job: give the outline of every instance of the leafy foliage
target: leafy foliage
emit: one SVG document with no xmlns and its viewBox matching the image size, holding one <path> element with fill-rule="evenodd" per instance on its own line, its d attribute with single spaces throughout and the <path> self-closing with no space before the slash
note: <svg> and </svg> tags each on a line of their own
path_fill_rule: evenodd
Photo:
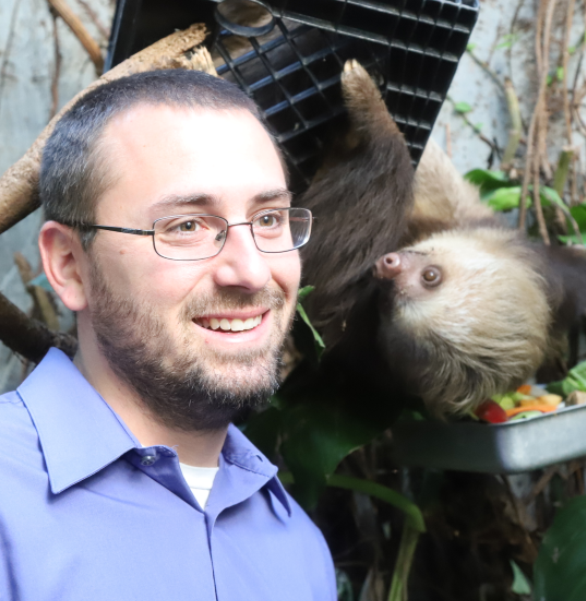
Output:
<svg viewBox="0 0 586 601">
<path fill-rule="evenodd" d="M 466 102 L 462 101 L 454 104 L 454 108 L 456 112 L 461 114 L 465 114 L 472 111 L 472 108 L 470 104 Z"/>
<path fill-rule="evenodd" d="M 511 586 L 511 591 L 516 594 L 523 595 L 527 595 L 531 593 L 531 586 L 527 578 L 521 570 L 515 561 L 511 560 L 510 563 L 513 573 L 513 582 Z"/>
<path fill-rule="evenodd" d="M 547 532 L 543 540 L 534 568 L 534 584 L 535 588 L 534 601 L 583 601 L 586 597 L 586 572 L 583 568 L 586 564 L 586 497 L 582 496 L 569 500 L 558 512 L 551 527 Z"/>
</svg>

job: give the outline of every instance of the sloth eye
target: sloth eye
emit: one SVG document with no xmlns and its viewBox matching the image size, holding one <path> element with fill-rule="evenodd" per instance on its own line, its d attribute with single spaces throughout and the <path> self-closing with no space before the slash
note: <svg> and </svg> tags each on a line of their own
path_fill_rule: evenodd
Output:
<svg viewBox="0 0 586 601">
<path fill-rule="evenodd" d="M 437 266 L 431 266 L 424 269 L 421 275 L 423 283 L 426 287 L 434 287 L 440 284 L 442 280 L 442 272 Z"/>
</svg>

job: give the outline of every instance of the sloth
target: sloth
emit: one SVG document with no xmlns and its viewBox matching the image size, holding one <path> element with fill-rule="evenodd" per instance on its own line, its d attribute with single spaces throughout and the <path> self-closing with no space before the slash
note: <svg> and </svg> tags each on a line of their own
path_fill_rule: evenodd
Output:
<svg viewBox="0 0 586 601">
<path fill-rule="evenodd" d="M 449 159 L 433 141 L 429 141 L 415 175 L 412 169 L 406 144 L 366 71 L 355 60 L 345 64 L 341 86 L 349 115 L 349 130 L 326 161 L 302 200 L 316 215 L 315 241 L 304 253 L 304 281 L 316 286 L 307 310 L 331 348 L 324 359 L 324 369 L 344 380 L 367 377 L 383 390 L 420 397 L 431 413 L 438 416 L 468 412 L 488 397 L 520 385 L 541 367 L 543 373 L 563 375 L 568 329 L 577 326 L 586 309 L 586 254 L 583 249 L 547 246 L 532 242 L 515 230 L 510 229 L 480 200 L 479 191 L 461 177 Z"/>
</svg>

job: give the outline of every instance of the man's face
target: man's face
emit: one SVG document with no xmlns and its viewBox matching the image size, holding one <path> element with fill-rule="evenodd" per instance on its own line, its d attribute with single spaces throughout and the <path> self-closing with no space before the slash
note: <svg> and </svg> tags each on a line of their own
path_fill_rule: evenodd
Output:
<svg viewBox="0 0 586 601">
<path fill-rule="evenodd" d="M 101 349 L 116 373 L 134 387 L 148 407 L 168 425 L 185 429 L 209 429 L 225 425 L 239 406 L 254 404 L 274 389 L 279 350 L 294 313 L 300 274 L 298 251 L 267 255 L 257 250 L 249 226 L 230 227 L 225 245 L 220 255 L 200 261 L 171 261 L 155 254 L 152 238 L 100 230 L 89 252 L 91 292 L 88 296 L 88 312 Z M 96 224 L 151 230 L 155 219 L 172 215 L 206 213 L 224 217 L 230 223 L 248 222 L 263 209 L 289 206 L 285 177 L 277 154 L 265 130 L 248 111 L 211 111 L 140 105 L 117 117 L 106 128 L 102 148 L 115 182 L 97 203 Z M 215 319 L 230 330 L 211 329 Z"/>
</svg>

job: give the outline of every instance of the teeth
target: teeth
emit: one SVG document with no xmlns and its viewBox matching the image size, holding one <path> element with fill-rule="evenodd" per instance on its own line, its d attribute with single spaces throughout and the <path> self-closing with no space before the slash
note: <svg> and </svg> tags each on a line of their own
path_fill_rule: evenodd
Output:
<svg viewBox="0 0 586 601">
<path fill-rule="evenodd" d="M 230 331 L 235 332 L 251 330 L 252 329 L 260 324 L 262 320 L 262 316 L 260 315 L 253 318 L 249 318 L 245 320 L 238 319 L 229 320 L 225 318 L 219 320 L 216 318 L 210 318 L 212 319 L 204 318 L 198 320 L 199 325 L 214 330 Z"/>
</svg>

